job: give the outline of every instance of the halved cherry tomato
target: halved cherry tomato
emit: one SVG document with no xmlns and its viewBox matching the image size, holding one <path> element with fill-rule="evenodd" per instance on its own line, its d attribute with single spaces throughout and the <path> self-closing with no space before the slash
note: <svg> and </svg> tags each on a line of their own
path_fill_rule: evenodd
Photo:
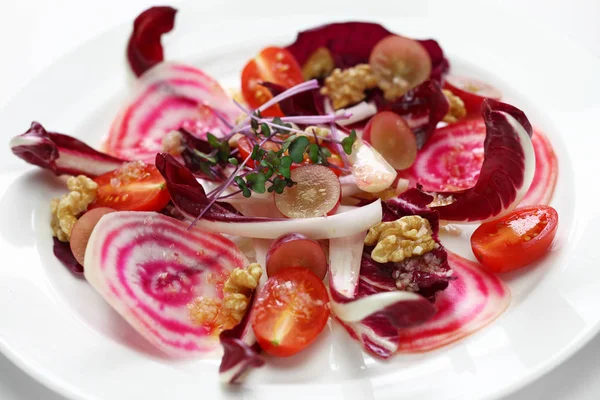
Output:
<svg viewBox="0 0 600 400">
<path fill-rule="evenodd" d="M 331 152 L 331 156 L 327 158 L 327 162 L 331 165 L 329 167 L 334 174 L 338 177 L 342 175 L 343 171 L 344 165 L 343 161 L 341 157 L 337 152 L 337 147 L 330 143 L 324 142 L 321 146 L 327 148 Z M 301 166 L 308 165 L 312 165 L 313 163 L 309 157 L 306 153 L 302 162 L 292 164 L 291 171 Z"/>
<path fill-rule="evenodd" d="M 244 136 L 238 140 L 237 146 L 239 153 L 239 158 L 242 160 L 246 159 L 247 157 L 251 155 L 255 144 L 259 144 L 246 136 Z M 267 141 L 262 145 L 262 149 L 267 151 L 272 150 L 276 152 L 280 150 L 280 145 L 271 141 Z M 251 159 L 245 164 L 252 168 L 255 166 L 255 161 Z"/>
<path fill-rule="evenodd" d="M 160 211 L 166 206 L 170 199 L 165 180 L 155 166 L 138 161 L 134 161 L 125 164 L 118 169 L 94 178 L 98 186 L 97 198 L 89 208 L 108 207 L 118 211 Z"/>
<path fill-rule="evenodd" d="M 498 100 L 501 98 L 501 92 L 491 85 L 476 79 L 472 78 L 454 75 L 448 75 L 445 80 L 444 87 L 463 100 L 468 117 L 475 116 L 477 117 L 481 115 L 481 108 L 485 98 L 490 98 Z"/>
<path fill-rule="evenodd" d="M 327 321 L 329 315 L 327 291 L 322 281 L 311 271 L 302 267 L 291 267 L 282 269 L 268 279 L 265 285 L 257 296 L 251 321 L 258 343 L 267 353 L 275 356 L 284 357 L 294 355 L 309 346 L 323 329 Z"/>
<path fill-rule="evenodd" d="M 241 81 L 242 93 L 248 105 L 253 108 L 257 108 L 272 98 L 270 91 L 258 83 L 268 81 L 289 88 L 298 84 L 304 81 L 301 68 L 295 58 L 290 52 L 283 48 L 273 47 L 267 47 L 260 52 L 256 57 L 247 63 L 242 72 Z M 282 116 L 283 114 L 278 105 L 274 105 L 261 113 L 265 116 Z"/>
<path fill-rule="evenodd" d="M 540 205 L 520 208 L 502 218 L 485 223 L 476 229 L 471 238 L 471 244 L 474 255 L 483 265 L 494 272 L 507 272 L 523 267 L 543 257 L 547 252 L 556 234 L 558 223 L 558 215 L 555 209 L 549 206 Z"/>
</svg>

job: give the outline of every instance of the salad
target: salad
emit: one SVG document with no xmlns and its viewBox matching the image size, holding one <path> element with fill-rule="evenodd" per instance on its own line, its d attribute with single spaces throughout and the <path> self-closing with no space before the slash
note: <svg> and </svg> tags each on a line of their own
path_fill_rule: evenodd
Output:
<svg viewBox="0 0 600 400">
<path fill-rule="evenodd" d="M 319 336 L 329 320 L 341 325 L 363 350 L 378 360 L 437 349 L 478 331 L 500 316 L 510 304 L 510 292 L 499 274 L 532 264 L 548 253 L 558 227 L 558 213 L 550 206 L 559 168 L 550 140 L 515 106 L 502 102 L 502 93 L 487 82 L 454 74 L 438 41 L 412 39 L 368 22 L 332 23 L 301 32 L 292 44 L 266 47 L 241 67 L 241 86 L 230 94 L 197 66 L 164 60 L 161 36 L 173 30 L 177 11 L 170 7 L 152 7 L 136 18 L 125 54 L 137 79 L 129 98 L 115 118 L 100 151 L 71 136 L 50 131 L 37 122 L 9 143 L 13 153 L 27 162 L 67 177 L 64 196 L 49 200 L 55 255 L 75 276 L 83 277 L 141 336 L 172 358 L 222 357 L 219 372 L 224 381 L 233 383 L 274 357 L 288 357 L 307 349 Z M 476 263 L 444 248 L 442 237 L 461 234 L 461 224 L 479 224 L 469 239 Z"/>
</svg>

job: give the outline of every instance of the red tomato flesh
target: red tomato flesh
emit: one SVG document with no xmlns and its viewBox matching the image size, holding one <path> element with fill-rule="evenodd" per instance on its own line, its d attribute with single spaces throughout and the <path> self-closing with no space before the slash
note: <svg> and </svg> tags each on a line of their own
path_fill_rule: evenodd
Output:
<svg viewBox="0 0 600 400">
<path fill-rule="evenodd" d="M 138 161 L 134 161 L 125 164 L 118 169 L 94 178 L 94 180 L 98 185 L 97 199 L 88 208 L 108 207 L 118 211 L 160 211 L 166 206 L 170 199 L 165 180 L 155 166 Z"/>
<path fill-rule="evenodd" d="M 329 316 L 327 291 L 322 281 L 311 271 L 302 267 L 291 267 L 282 269 L 277 273 L 269 278 L 257 297 L 252 315 L 251 323 L 258 342 L 265 352 L 274 356 L 283 357 L 294 355 L 309 346 L 316 338 L 323 329 Z"/>
<path fill-rule="evenodd" d="M 520 208 L 502 218 L 485 223 L 476 229 L 471 238 L 471 244 L 474 255 L 484 266 L 494 272 L 508 272 L 525 266 L 541 258 L 547 253 L 556 234 L 558 223 L 558 215 L 555 209 L 549 206 L 538 205 Z"/>
<path fill-rule="evenodd" d="M 264 81 L 271 82 L 289 88 L 298 84 L 304 81 L 302 74 L 301 68 L 293 55 L 285 49 L 276 47 L 267 47 L 260 52 L 256 57 L 247 63 L 242 72 L 241 81 L 242 93 L 246 102 L 253 108 L 257 108 L 272 98 L 270 91 L 259 84 Z M 265 116 L 282 116 L 283 114 L 278 105 L 274 105 L 261 113 Z"/>
<path fill-rule="evenodd" d="M 252 153 L 253 149 L 255 145 L 259 144 L 258 142 L 251 139 L 247 136 L 243 136 L 243 137 L 239 139 L 237 143 L 237 147 L 239 152 L 239 160 L 242 161 L 249 157 Z M 280 150 L 280 145 L 271 141 L 267 141 L 260 147 L 266 151 L 271 150 L 276 152 Z M 251 168 L 252 168 L 256 165 L 254 160 L 249 159 L 246 165 Z"/>
</svg>

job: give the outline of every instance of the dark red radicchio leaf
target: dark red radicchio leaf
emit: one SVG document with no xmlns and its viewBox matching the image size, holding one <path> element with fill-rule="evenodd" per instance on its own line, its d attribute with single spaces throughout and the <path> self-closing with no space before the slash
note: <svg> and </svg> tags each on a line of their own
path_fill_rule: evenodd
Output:
<svg viewBox="0 0 600 400">
<path fill-rule="evenodd" d="M 437 309 L 433 303 L 437 293 L 446 289 L 452 279 L 452 271 L 448 264 L 446 251 L 439 243 L 437 235 L 439 224 L 437 212 L 426 207 L 434 198 L 418 189 L 411 189 L 395 199 L 382 203 L 384 221 L 390 221 L 409 215 L 419 215 L 429 220 L 436 240 L 439 244 L 438 248 L 419 257 L 413 257 L 398 263 L 381 264 L 373 260 L 370 255 L 373 247 L 365 247 L 361 257 L 358 284 L 354 297 L 350 298 L 343 296 L 332 283 L 330 273 L 330 289 L 333 312 L 342 320 L 344 316 L 339 314 L 340 304 L 346 307 L 358 306 L 360 301 L 368 297 L 388 293 L 404 293 L 403 300 L 397 301 L 359 321 L 341 321 L 351 336 L 360 341 L 365 350 L 379 358 L 388 358 L 398 350 L 400 343 L 399 329 L 416 326 L 426 322 L 434 316 Z"/>
<path fill-rule="evenodd" d="M 343 69 L 351 67 L 361 63 L 367 63 L 372 49 L 381 39 L 394 34 L 378 24 L 363 22 L 345 22 L 341 23 L 331 23 L 300 32 L 297 37 L 295 42 L 285 48 L 294 55 L 300 65 L 304 64 L 313 52 L 319 48 L 324 47 L 330 51 L 337 67 Z M 431 79 L 442 82 L 444 74 L 449 70 L 449 62 L 444 56 L 442 49 L 435 40 L 416 40 L 422 44 L 429 53 L 432 63 L 432 70 Z"/>
<path fill-rule="evenodd" d="M 92 178 L 113 170 L 121 166 L 124 160 L 99 152 L 79 140 L 67 135 L 46 131 L 42 125 L 36 122 L 32 122 L 31 127 L 24 134 L 14 137 L 10 143 L 11 150 L 15 155 L 29 163 L 51 171 L 57 175 L 65 174 L 74 175 L 82 174 Z"/>
<path fill-rule="evenodd" d="M 230 331 L 224 331 L 220 336 L 220 342 L 223 347 L 224 353 L 219 369 L 220 378 L 223 382 L 234 383 L 240 379 L 249 369 L 263 366 L 266 363 L 264 359 L 255 348 L 255 346 L 250 346 L 242 340 L 236 337 L 230 335 Z"/>
<path fill-rule="evenodd" d="M 171 155 L 165 153 L 161 153 L 156 155 L 155 165 L 165 180 L 172 201 L 181 214 L 188 219 L 193 220 L 210 204 L 210 200 L 207 196 L 204 189 L 193 174 L 186 167 L 182 165 Z M 202 218 L 211 221 L 238 222 L 270 221 L 272 219 L 267 218 L 251 217 L 246 217 L 238 213 L 231 207 L 228 204 L 216 202 L 206 211 Z"/>
<path fill-rule="evenodd" d="M 207 180 L 219 182 L 227 179 L 221 165 L 208 166 L 205 159 L 201 157 L 198 153 L 209 154 L 214 150 L 210 145 L 207 140 L 193 136 L 190 132 L 183 128 L 180 128 L 179 131 L 181 135 L 181 144 L 183 148 L 181 155 L 186 167 L 193 173 L 198 176 Z"/>
<path fill-rule="evenodd" d="M 163 50 L 161 39 L 162 35 L 174 29 L 175 17 L 177 10 L 168 6 L 156 6 L 148 9 L 143 12 L 135 19 L 132 32 L 127 47 L 127 58 L 132 69 L 136 76 L 140 76 L 147 70 L 164 60 Z"/>
<path fill-rule="evenodd" d="M 79 277 L 83 277 L 84 270 L 82 265 L 78 263 L 73 254 L 70 246 L 69 242 L 63 242 L 59 240 L 55 237 L 53 237 L 53 253 L 57 258 L 70 272 Z"/>
<path fill-rule="evenodd" d="M 250 319 L 253 309 L 251 306 L 250 309 L 244 316 L 241 322 L 233 328 L 222 332 L 219 338 L 224 351 L 219 370 L 219 377 L 222 382 L 231 383 L 236 383 L 242 378 L 244 374 L 252 368 L 259 368 L 265 364 L 265 359 L 259 354 L 262 350 L 255 337 L 250 323 Z M 252 305 L 254 301 L 255 296 L 252 296 Z"/>
<path fill-rule="evenodd" d="M 483 117 L 486 127 L 486 137 L 484 143 L 484 159 L 479 176 L 475 185 L 468 189 L 456 192 L 447 192 L 434 194 L 447 200 L 443 205 L 431 205 L 440 214 L 440 218 L 444 220 L 466 222 L 478 222 L 501 217 L 514 209 L 525 196 L 533 180 L 535 169 L 535 155 L 531 139 L 533 129 L 525 114 L 520 110 L 510 105 L 491 99 L 486 99 L 483 104 Z"/>
<path fill-rule="evenodd" d="M 438 248 L 418 257 L 412 257 L 398 263 L 392 263 L 380 264 L 370 259 L 371 248 L 366 247 L 361 270 L 361 276 L 363 272 L 362 268 L 374 273 L 367 274 L 374 278 L 377 277 L 379 282 L 384 281 L 391 283 L 394 287 L 415 292 L 433 301 L 437 292 L 445 290 L 452 279 L 452 271 L 448 263 L 446 251 L 439 241 L 438 233 L 439 229 L 439 215 L 437 211 L 431 209 L 427 206 L 433 201 L 433 197 L 417 188 L 412 188 L 397 197 L 382 203 L 383 211 L 383 221 L 393 221 L 405 216 L 418 215 L 428 220 L 432 228 L 434 240 L 438 243 Z M 375 264 L 380 268 L 374 268 L 371 263 Z"/>
<path fill-rule="evenodd" d="M 403 117 L 416 136 L 417 148 L 421 149 L 431 136 L 435 130 L 437 125 L 449 111 L 449 104 L 439 84 L 433 80 L 429 80 L 416 87 L 408 92 L 399 99 L 392 102 L 385 100 L 382 92 L 378 89 L 372 90 L 368 97 L 370 101 L 374 101 L 379 111 L 392 111 Z"/>
</svg>

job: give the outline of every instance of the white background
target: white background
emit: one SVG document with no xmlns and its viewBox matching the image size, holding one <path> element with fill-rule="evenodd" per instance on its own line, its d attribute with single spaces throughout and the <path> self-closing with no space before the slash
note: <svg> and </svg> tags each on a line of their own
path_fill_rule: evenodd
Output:
<svg viewBox="0 0 600 400">
<path fill-rule="evenodd" d="M 60 57 L 86 41 L 118 24 L 131 22 L 138 13 L 149 6 L 156 4 L 156 0 L 2 0 L 2 10 L 0 14 L 0 107 L 10 100 L 30 79 Z M 505 23 L 508 30 L 512 23 L 525 23 L 531 25 L 531 29 L 550 29 L 567 37 L 600 57 L 600 0 L 497 0 L 476 2 L 448 0 L 448 16 L 452 11 L 478 18 L 493 18 L 496 7 L 501 7 L 515 15 L 515 20 Z M 505 400 L 590 400 L 600 398 L 600 337 L 597 337 L 563 365 Z M 62 396 L 53 393 L 13 366 L 4 356 L 0 355 L 0 400 L 40 399 L 49 400 L 65 400 Z M 248 0 L 248 2 L 226 1 L 226 8 L 239 15 L 252 6 L 250 13 L 272 12 L 278 15 L 285 15 L 282 9 L 287 0 L 265 2 Z M 401 13 L 403 1 L 384 2 L 348 0 L 340 3 L 340 7 L 356 6 L 359 2 L 370 8 L 360 12 L 366 16 L 394 12 Z M 303 0 L 284 7 L 296 13 L 318 14 L 318 2 Z M 0 129 L 1 143 L 6 143 L 15 132 L 4 132 Z M 425 0 L 422 9 L 427 12 L 428 4 Z M 577 74 L 577 66 L 573 65 L 573 75 Z M 224 22 L 224 29 L 235 29 L 234 25 L 229 28 Z M 555 79 L 569 79 L 569 76 L 562 76 Z M 176 4 L 181 1 L 162 2 Z M 207 2 L 211 0 L 195 0 Z"/>
</svg>

